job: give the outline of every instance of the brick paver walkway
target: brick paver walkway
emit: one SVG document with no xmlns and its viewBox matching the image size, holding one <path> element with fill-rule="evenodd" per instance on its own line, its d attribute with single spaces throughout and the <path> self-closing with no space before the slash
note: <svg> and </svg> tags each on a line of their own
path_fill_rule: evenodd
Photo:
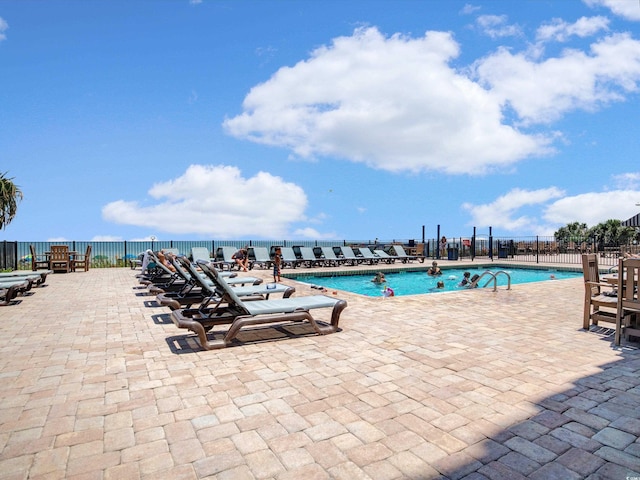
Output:
<svg viewBox="0 0 640 480">
<path fill-rule="evenodd" d="M 456 293 L 375 299 L 340 293 L 350 304 L 341 317 L 342 332 L 326 336 L 290 336 L 272 329 L 240 338 L 247 343 L 218 351 L 200 351 L 188 331 L 175 328 L 164 309 L 137 287 L 134 272 L 127 269 L 97 269 L 87 272 L 51 275 L 47 286 L 22 299 L 19 304 L 0 308 L 0 473 L 2 479 L 305 479 L 555 479 L 606 478 L 622 480 L 640 476 L 640 353 L 632 344 L 616 350 L 609 331 L 581 332 L 583 288 L 581 279 L 515 286 L 511 291 L 474 290 Z M 318 292 L 298 285 L 295 296 Z"/>
</svg>

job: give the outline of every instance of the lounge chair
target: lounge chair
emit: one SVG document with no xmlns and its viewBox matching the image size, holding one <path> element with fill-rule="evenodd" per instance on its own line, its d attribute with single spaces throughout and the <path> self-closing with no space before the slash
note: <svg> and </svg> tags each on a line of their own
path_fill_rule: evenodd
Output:
<svg viewBox="0 0 640 480">
<path fill-rule="evenodd" d="M 198 309 L 179 309 L 172 312 L 171 317 L 177 327 L 192 330 L 197 336 L 198 341 L 203 348 L 208 350 L 224 348 L 230 345 L 243 328 L 257 325 L 278 324 L 282 327 L 293 322 L 299 322 L 306 321 L 310 323 L 317 334 L 329 334 L 337 331 L 340 314 L 347 305 L 346 301 L 332 297 L 321 295 L 264 300 L 243 301 L 213 268 L 212 275 L 217 278 L 218 284 L 223 294 L 222 302 L 204 315 Z M 330 324 L 318 322 L 311 314 L 310 310 L 319 308 L 332 308 Z M 206 332 L 217 325 L 230 325 L 221 339 L 209 340 Z M 199 266 L 204 270 L 208 268 L 207 264 L 199 262 Z"/>
<path fill-rule="evenodd" d="M 380 259 L 382 261 L 389 264 L 394 263 L 397 258 L 399 257 L 390 255 L 386 252 L 385 251 L 380 249 L 375 249 L 374 252 Z"/>
<path fill-rule="evenodd" d="M 262 268 L 267 269 L 271 268 L 273 262 L 270 257 L 268 251 L 266 247 L 249 247 L 249 254 L 250 268 L 252 269 L 257 265 Z"/>
<path fill-rule="evenodd" d="M 10 305 L 13 301 L 20 293 L 24 293 L 30 289 L 29 281 L 25 279 L 15 279 L 2 282 L 0 282 L 0 306 L 5 306 Z"/>
<path fill-rule="evenodd" d="M 405 251 L 402 245 L 393 245 L 389 248 L 392 249 L 395 254 L 396 257 L 402 261 L 402 263 L 413 262 L 411 261 L 417 260 L 418 257 L 412 255 L 408 255 Z M 424 263 L 424 258 L 422 260 Z"/>
<path fill-rule="evenodd" d="M 209 262 L 216 262 L 216 259 L 211 257 L 209 251 L 206 247 L 191 247 L 191 255 L 193 262 L 197 262 L 199 260 L 203 260 Z"/>
<path fill-rule="evenodd" d="M 341 257 L 344 263 L 349 263 L 352 265 L 358 265 L 363 261 L 363 257 L 357 257 L 351 246 L 343 246 L 339 247 L 341 251 L 342 255 Z"/>
<path fill-rule="evenodd" d="M 322 254 L 323 258 L 323 266 L 337 266 L 345 262 L 343 259 L 337 257 L 333 248 L 334 247 L 321 247 Z"/>
<path fill-rule="evenodd" d="M 232 270 L 236 266 L 236 262 L 233 256 L 239 249 L 235 247 L 229 246 L 221 246 L 216 249 L 216 253 L 215 260 L 216 264 L 220 266 L 221 269 L 225 269 Z"/>
<path fill-rule="evenodd" d="M 296 268 L 300 261 L 296 256 L 294 251 L 292 247 L 281 247 L 281 252 L 282 256 L 281 261 L 281 267 L 283 268 L 287 266 L 291 266 L 292 268 Z"/>
<path fill-rule="evenodd" d="M 187 284 L 183 290 L 176 292 L 161 292 L 157 294 L 157 300 L 161 305 L 166 306 L 173 310 L 184 307 L 190 308 L 193 304 L 200 303 L 198 308 L 201 312 L 215 299 L 221 297 L 216 281 L 210 271 L 215 268 L 211 263 L 207 263 L 207 269 L 198 271 L 192 263 L 184 256 L 178 256 L 171 261 L 177 271 L 187 279 Z M 263 284 L 259 282 L 248 286 L 233 286 L 235 292 L 240 296 L 250 296 L 262 299 L 268 299 L 270 294 L 283 293 L 284 299 L 295 293 L 295 288 L 280 284 Z M 240 281 L 243 277 L 221 277 L 226 279 L 228 283 L 236 280 Z M 221 272 L 216 271 L 219 276 Z"/>
<path fill-rule="evenodd" d="M 312 248 L 310 247 L 300 247 L 300 258 L 299 263 L 307 267 L 314 267 L 322 264 L 322 259 L 317 258 Z"/>
<path fill-rule="evenodd" d="M 16 270 L 17 271 L 5 272 L 0 272 L 0 281 L 19 280 L 17 279 L 32 278 L 34 281 L 34 286 L 39 286 L 44 285 L 46 281 L 47 275 L 53 273 L 53 271 L 49 270 L 26 271 Z"/>
<path fill-rule="evenodd" d="M 367 262 L 372 265 L 377 264 L 380 260 L 380 258 L 371 251 L 370 248 L 365 246 L 366 247 L 359 247 L 358 249 L 359 253 L 363 259 L 363 261 Z"/>
</svg>

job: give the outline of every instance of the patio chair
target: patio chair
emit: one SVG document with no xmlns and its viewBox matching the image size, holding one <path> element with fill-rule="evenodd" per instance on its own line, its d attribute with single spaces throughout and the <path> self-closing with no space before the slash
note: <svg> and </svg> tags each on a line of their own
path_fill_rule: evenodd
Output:
<svg viewBox="0 0 640 480">
<path fill-rule="evenodd" d="M 49 260 L 47 256 L 43 254 L 37 254 L 34 245 L 30 245 L 31 260 L 32 268 L 32 272 L 40 269 L 44 269 L 49 270 L 50 268 L 50 264 Z"/>
<path fill-rule="evenodd" d="M 584 282 L 585 288 L 583 324 L 583 329 L 588 330 L 591 324 L 596 325 L 601 321 L 605 322 L 616 323 L 617 299 L 616 293 L 612 285 L 605 282 L 601 282 L 597 256 L 596 254 L 583 254 L 582 257 Z"/>
<path fill-rule="evenodd" d="M 346 301 L 332 297 L 321 295 L 264 300 L 245 301 L 225 282 L 224 278 L 218 276 L 216 269 L 211 269 L 211 273 L 216 279 L 223 295 L 221 302 L 208 312 L 205 317 L 198 309 L 182 309 L 174 310 L 170 315 L 177 327 L 189 329 L 196 334 L 198 343 L 206 350 L 225 348 L 231 344 L 243 328 L 270 324 L 276 326 L 280 330 L 294 324 L 305 321 L 309 322 L 316 333 L 321 335 L 333 333 L 338 330 L 339 316 L 347 305 Z M 311 315 L 310 309 L 331 308 L 331 318 L 330 323 L 319 322 Z M 220 339 L 208 340 L 207 331 L 217 325 L 230 325 Z M 209 268 L 203 261 L 198 263 L 204 272 Z"/>
<path fill-rule="evenodd" d="M 49 257 L 50 265 L 50 269 L 54 271 L 61 271 L 67 273 L 69 273 L 71 269 L 71 263 L 69 251 L 69 247 L 66 245 L 53 245 L 49 248 L 51 248 Z"/>
<path fill-rule="evenodd" d="M 91 257 L 92 246 L 88 245 L 84 254 L 78 254 L 74 255 L 74 257 L 71 262 L 71 270 L 75 272 L 77 269 L 81 269 L 85 272 L 89 270 Z"/>
<path fill-rule="evenodd" d="M 640 338 L 640 294 L 638 289 L 640 278 L 640 259 L 624 258 L 619 259 L 618 276 L 618 298 L 616 320 L 615 344 L 620 345 L 622 335 L 627 341 L 631 336 Z"/>
</svg>

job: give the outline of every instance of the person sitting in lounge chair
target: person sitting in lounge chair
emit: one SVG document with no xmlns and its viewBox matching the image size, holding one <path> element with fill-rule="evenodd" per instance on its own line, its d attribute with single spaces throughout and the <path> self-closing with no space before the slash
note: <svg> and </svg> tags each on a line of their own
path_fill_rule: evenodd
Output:
<svg viewBox="0 0 640 480">
<path fill-rule="evenodd" d="M 168 255 L 173 255 L 169 252 L 165 253 L 163 249 L 157 253 L 157 257 L 160 262 L 173 272 L 176 272 L 175 267 L 171 264 L 167 258 Z"/>
<path fill-rule="evenodd" d="M 380 272 L 379 271 L 371 281 L 374 283 L 379 284 L 385 283 L 386 281 L 384 274 L 385 273 Z"/>
<path fill-rule="evenodd" d="M 240 248 L 237 252 L 233 254 L 232 258 L 234 259 L 236 264 L 240 268 L 245 272 L 249 271 L 247 267 L 248 265 L 248 254 L 246 248 Z"/>
<path fill-rule="evenodd" d="M 437 276 L 442 275 L 442 272 L 436 261 L 433 261 L 432 266 L 427 270 L 427 274 L 431 276 Z"/>
</svg>

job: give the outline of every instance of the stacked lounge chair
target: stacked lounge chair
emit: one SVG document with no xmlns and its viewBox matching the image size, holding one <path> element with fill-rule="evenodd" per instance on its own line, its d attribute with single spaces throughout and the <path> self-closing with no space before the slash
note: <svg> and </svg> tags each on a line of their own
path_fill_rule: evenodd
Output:
<svg viewBox="0 0 640 480">
<path fill-rule="evenodd" d="M 340 313 L 347 307 L 346 301 L 324 295 L 317 295 L 277 299 L 244 301 L 215 269 L 210 267 L 206 262 L 199 261 L 198 266 L 216 282 L 216 286 L 222 295 L 219 302 L 213 307 L 202 311 L 198 309 L 176 309 L 171 314 L 171 318 L 178 327 L 188 329 L 196 333 L 199 344 L 206 350 L 224 348 L 230 345 L 243 328 L 261 325 L 280 325 L 306 321 L 311 324 L 315 332 L 322 335 L 337 332 Z M 319 322 L 310 314 L 311 309 L 332 308 L 330 323 Z M 219 325 L 230 325 L 221 338 L 216 340 L 208 340 L 207 331 Z"/>
</svg>

